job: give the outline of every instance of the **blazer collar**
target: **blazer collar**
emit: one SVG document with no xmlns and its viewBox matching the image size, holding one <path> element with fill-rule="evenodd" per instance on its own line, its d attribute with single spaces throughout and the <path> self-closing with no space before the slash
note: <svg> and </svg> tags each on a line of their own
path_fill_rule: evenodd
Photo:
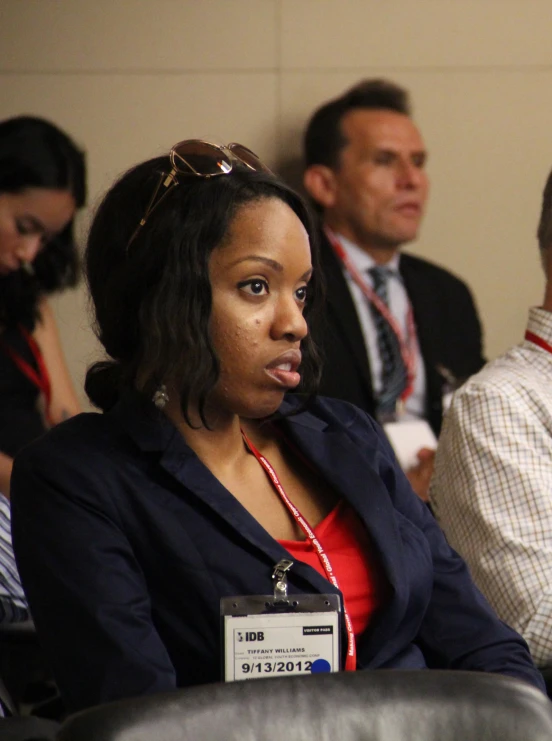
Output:
<svg viewBox="0 0 552 741">
<path fill-rule="evenodd" d="M 388 545 L 400 541 L 392 503 L 388 490 L 379 473 L 382 453 L 378 447 L 375 432 L 372 446 L 367 438 L 365 446 L 360 445 L 349 436 L 346 428 L 350 427 L 359 413 L 355 408 L 343 406 L 351 410 L 349 418 L 344 420 L 336 420 L 324 423 L 316 416 L 307 412 L 286 418 L 281 423 L 290 440 L 314 466 L 325 480 L 334 487 L 335 491 L 353 507 L 365 525 L 391 586 L 396 587 L 404 570 L 397 563 L 399 554 Z"/>
</svg>

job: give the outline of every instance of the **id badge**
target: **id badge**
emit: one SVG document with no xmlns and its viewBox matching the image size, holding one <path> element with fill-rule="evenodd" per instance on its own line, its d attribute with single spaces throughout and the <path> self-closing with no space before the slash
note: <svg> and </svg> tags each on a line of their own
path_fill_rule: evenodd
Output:
<svg viewBox="0 0 552 741">
<path fill-rule="evenodd" d="M 340 613 L 339 595 L 316 595 L 294 595 L 288 606 L 276 606 L 272 595 L 256 595 L 221 599 L 221 614 L 223 625 L 224 665 L 224 680 L 229 681 L 276 676 L 292 676 L 306 674 L 339 671 L 340 643 L 339 617 Z"/>
<path fill-rule="evenodd" d="M 287 587 L 284 574 L 284 590 L 280 589 L 283 581 L 278 581 L 273 595 L 257 595 L 221 598 L 221 614 L 223 645 L 223 681 L 235 681 L 280 676 L 289 676 L 340 671 L 340 617 L 341 609 L 340 596 L 333 594 L 312 594 L 287 596 Z"/>
</svg>

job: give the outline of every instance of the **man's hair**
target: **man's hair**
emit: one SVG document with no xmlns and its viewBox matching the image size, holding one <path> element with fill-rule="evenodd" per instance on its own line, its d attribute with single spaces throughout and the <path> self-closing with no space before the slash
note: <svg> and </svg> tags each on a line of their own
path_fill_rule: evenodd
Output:
<svg viewBox="0 0 552 741">
<path fill-rule="evenodd" d="M 182 413 L 187 421 L 190 404 L 197 402 L 202 422 L 208 426 L 205 416 L 206 400 L 219 379 L 219 361 L 209 331 L 212 301 L 208 261 L 215 247 L 224 245 L 233 219 L 241 207 L 274 197 L 287 204 L 300 219 L 309 235 L 314 273 L 304 316 L 309 318 L 320 299 L 320 272 L 317 267 L 315 230 L 309 210 L 299 195 L 273 175 L 236 165 L 230 174 L 214 178 L 184 177 L 165 196 L 129 244 L 162 174 L 172 170 L 168 156 L 146 161 L 127 172 L 108 192 L 99 207 L 91 227 L 85 257 L 86 276 L 95 311 L 97 336 L 111 359 L 92 366 L 87 373 L 85 389 L 92 402 L 105 411 L 114 405 L 123 390 L 137 387 L 150 399 L 161 383 L 172 381 L 178 385 Z M 307 396 L 316 390 L 321 364 L 309 334 L 302 342 L 304 391 Z"/>
<path fill-rule="evenodd" d="M 0 193 L 20 193 L 29 188 L 41 188 L 67 191 L 73 196 L 77 208 L 82 208 L 86 199 L 86 171 L 84 154 L 65 133 L 53 124 L 43 119 L 29 116 L 21 116 L 0 122 Z M 48 242 L 33 261 L 33 275 L 21 270 L 0 277 L 0 326 L 7 327 L 21 323 L 32 329 L 38 316 L 38 300 L 42 295 L 76 285 L 78 276 L 78 256 L 73 233 L 74 223 L 72 218 L 59 235 Z"/>
<path fill-rule="evenodd" d="M 318 164 L 334 168 L 338 166 L 340 153 L 347 141 L 341 129 L 341 122 L 345 114 L 350 111 L 360 109 L 393 111 L 407 116 L 411 115 L 409 95 L 405 89 L 392 82 L 381 79 L 367 79 L 356 84 L 339 97 L 326 103 L 316 110 L 309 122 L 304 137 L 304 147 L 305 167 Z"/>
<path fill-rule="evenodd" d="M 549 258 L 552 246 L 552 171 L 551 171 L 546 182 L 543 193 L 542 202 L 541 213 L 537 231 L 537 237 L 542 259 L 544 264 Z"/>
</svg>

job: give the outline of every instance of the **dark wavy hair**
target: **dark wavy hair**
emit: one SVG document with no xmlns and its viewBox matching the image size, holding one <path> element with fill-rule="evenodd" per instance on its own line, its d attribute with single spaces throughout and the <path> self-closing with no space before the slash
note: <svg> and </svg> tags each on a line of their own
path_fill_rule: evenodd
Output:
<svg viewBox="0 0 552 741">
<path fill-rule="evenodd" d="M 40 118 L 21 116 L 0 122 L 0 193 L 19 193 L 28 188 L 42 188 L 68 190 L 74 197 L 77 208 L 82 208 L 86 199 L 86 172 L 84 155 L 64 132 L 51 123 Z M 33 261 L 33 276 L 22 270 L 0 277 L 0 326 L 7 327 L 22 323 L 30 329 L 34 327 L 37 317 L 37 307 L 40 296 L 75 285 L 78 278 L 79 261 L 73 233 L 74 228 L 72 219 L 62 232 L 49 242 Z"/>
<path fill-rule="evenodd" d="M 92 402 L 104 411 L 112 407 L 124 389 L 137 387 L 150 398 L 164 379 L 179 379 L 182 414 L 190 425 L 188 411 L 191 401 L 197 402 L 202 422 L 208 426 L 205 416 L 205 403 L 219 376 L 219 361 L 210 339 L 209 329 L 212 301 L 209 273 L 209 259 L 213 249 L 222 244 L 237 211 L 246 204 L 270 198 L 280 199 L 294 211 L 305 227 L 310 238 L 314 275 L 305 314 L 310 316 L 320 303 L 320 272 L 317 268 L 317 253 L 314 228 L 309 210 L 302 198 L 275 176 L 236 165 L 230 174 L 211 178 L 181 177 L 179 184 L 168 192 L 129 245 L 129 241 L 142 217 L 160 177 L 171 169 L 168 157 L 160 157 L 140 164 L 123 175 L 108 192 L 99 207 L 92 224 L 85 255 L 85 271 L 95 311 L 97 336 L 111 359 L 92 366 L 87 373 L 85 389 Z M 313 342 L 308 335 L 302 345 L 303 390 L 307 397 L 315 392 L 319 379 L 319 361 Z"/>
</svg>

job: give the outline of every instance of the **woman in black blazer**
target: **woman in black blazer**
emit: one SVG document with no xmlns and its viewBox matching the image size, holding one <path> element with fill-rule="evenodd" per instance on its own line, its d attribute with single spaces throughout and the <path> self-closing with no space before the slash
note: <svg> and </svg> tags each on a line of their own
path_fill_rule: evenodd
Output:
<svg viewBox="0 0 552 741">
<path fill-rule="evenodd" d="M 450 549 L 428 511 L 411 490 L 378 426 L 369 416 L 347 403 L 315 398 L 318 359 L 308 333 L 308 322 L 320 301 L 317 258 L 310 217 L 301 199 L 269 172 L 249 150 L 238 145 L 222 147 L 194 140 L 175 145 L 169 156 L 146 161 L 124 175 L 105 196 L 92 225 L 86 255 L 87 276 L 95 308 L 98 333 L 109 359 L 89 369 L 86 392 L 104 414 L 82 414 L 53 430 L 17 457 L 13 478 L 13 529 L 17 558 L 41 642 L 50 656 L 62 694 L 71 710 L 114 699 L 214 681 L 221 678 L 220 599 L 272 593 L 275 565 L 294 560 L 287 575 L 289 595 L 332 594 L 343 598 L 341 668 L 349 670 L 385 667 L 470 669 L 510 674 L 543 688 L 522 638 L 498 620 L 472 583 L 463 561 Z M 301 382 L 311 393 L 305 399 L 285 395 Z M 330 525 L 344 536 L 342 549 L 329 540 Z"/>
</svg>

